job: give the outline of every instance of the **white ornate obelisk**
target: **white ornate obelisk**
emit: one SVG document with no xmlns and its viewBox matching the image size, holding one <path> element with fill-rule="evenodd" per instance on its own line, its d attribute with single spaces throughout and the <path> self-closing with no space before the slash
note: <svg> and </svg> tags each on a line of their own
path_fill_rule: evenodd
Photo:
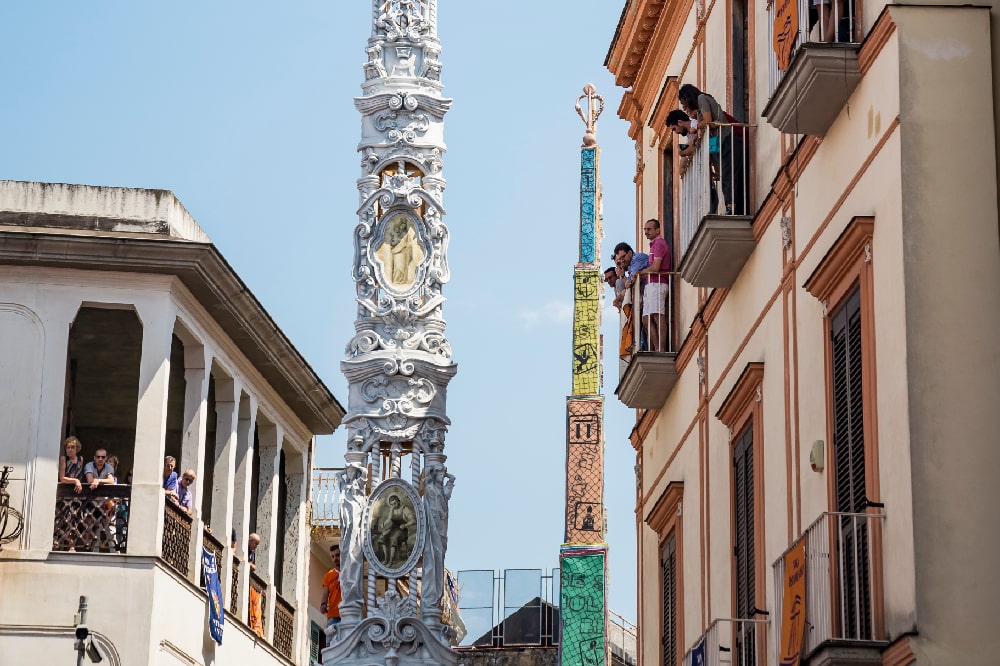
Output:
<svg viewBox="0 0 1000 666">
<path fill-rule="evenodd" d="M 323 663 L 407 665 L 456 664 L 449 642 L 450 629 L 441 623 L 449 499 L 454 479 L 445 468 L 446 388 L 457 369 L 444 333 L 442 286 L 450 279 L 447 261 L 448 230 L 443 223 L 443 119 L 452 101 L 442 97 L 440 43 L 437 37 L 437 0 L 372 0 L 372 34 L 368 42 L 363 95 L 354 101 L 362 119 L 359 225 L 355 228 L 353 277 L 357 287 L 357 320 L 341 366 L 349 383 L 348 440 L 345 470 L 341 475 L 342 621 L 331 634 L 332 643 L 323 653 Z"/>
</svg>

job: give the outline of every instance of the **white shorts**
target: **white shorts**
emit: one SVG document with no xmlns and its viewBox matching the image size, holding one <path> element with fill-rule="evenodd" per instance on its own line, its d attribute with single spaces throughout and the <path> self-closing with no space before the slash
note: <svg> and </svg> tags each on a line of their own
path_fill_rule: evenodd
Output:
<svg viewBox="0 0 1000 666">
<path fill-rule="evenodd" d="M 664 282 L 655 283 L 651 282 L 645 285 L 643 293 L 642 314 L 643 316 L 655 314 L 666 314 L 666 300 L 668 283 Z"/>
</svg>

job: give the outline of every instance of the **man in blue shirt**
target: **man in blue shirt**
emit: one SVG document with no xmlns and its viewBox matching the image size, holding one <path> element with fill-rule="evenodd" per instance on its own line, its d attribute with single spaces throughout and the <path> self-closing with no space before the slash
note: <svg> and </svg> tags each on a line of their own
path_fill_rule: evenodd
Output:
<svg viewBox="0 0 1000 666">
<path fill-rule="evenodd" d="M 163 480 L 163 488 L 167 495 L 176 495 L 178 475 L 175 471 L 176 461 L 173 456 L 166 456 L 164 463 Z"/>
</svg>

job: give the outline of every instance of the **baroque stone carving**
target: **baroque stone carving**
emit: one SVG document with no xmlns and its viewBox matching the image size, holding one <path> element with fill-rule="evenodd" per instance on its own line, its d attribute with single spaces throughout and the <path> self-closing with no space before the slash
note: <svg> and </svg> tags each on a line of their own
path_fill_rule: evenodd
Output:
<svg viewBox="0 0 1000 666">
<path fill-rule="evenodd" d="M 353 234 L 356 321 L 340 367 L 349 385 L 348 409 L 343 422 L 348 432 L 345 470 L 340 473 L 342 623 L 328 632 L 334 642 L 323 651 L 323 662 L 356 666 L 455 665 L 456 657 L 448 647 L 452 632 L 440 624 L 447 539 L 448 505 L 455 478 L 444 468 L 444 440 L 450 422 L 446 413 L 446 388 L 456 372 L 442 310 L 450 271 L 447 259 L 449 232 L 444 222 L 444 117 L 453 102 L 441 96 L 441 46 L 436 34 L 437 0 L 372 0 L 372 32 L 365 49 L 363 95 L 353 101 L 361 116 L 359 203 Z M 394 583 L 402 578 L 411 592 L 405 596 Z"/>
</svg>

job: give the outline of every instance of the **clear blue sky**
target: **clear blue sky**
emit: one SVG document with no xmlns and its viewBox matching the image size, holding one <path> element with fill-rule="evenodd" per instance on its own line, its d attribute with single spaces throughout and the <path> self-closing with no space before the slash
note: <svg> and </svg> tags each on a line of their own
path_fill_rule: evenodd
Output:
<svg viewBox="0 0 1000 666">
<path fill-rule="evenodd" d="M 360 119 L 352 100 L 359 93 L 372 4 L 367 0 L 140 2 L 129 0 L 81 2 L 36 0 L 0 3 L 0 91 L 0 178 L 168 189 L 174 192 L 339 399 L 346 404 L 346 384 L 338 365 L 353 330 L 352 231 L 357 219 Z M 602 64 L 625 0 L 508 1 L 440 0 L 439 15 L 445 94 L 456 101 L 446 119 L 445 194 L 452 274 L 444 310 L 459 372 L 449 393 L 448 467 L 458 478 L 452 502 L 448 564 L 451 569 L 555 568 L 563 535 L 565 397 L 570 390 L 572 273 L 578 250 L 579 152 L 583 127 L 573 108 L 585 82 L 593 82 L 608 104 L 599 124 L 606 236 L 600 254 L 606 266 L 615 241 L 634 239 L 634 148 L 616 111 L 622 94 Z M 611 552 L 610 608 L 635 619 L 634 453 L 627 439 L 635 417 L 615 399 L 617 332 L 606 316 L 606 494 Z M 346 437 L 340 432 L 319 441 L 317 465 L 341 465 Z"/>
</svg>

